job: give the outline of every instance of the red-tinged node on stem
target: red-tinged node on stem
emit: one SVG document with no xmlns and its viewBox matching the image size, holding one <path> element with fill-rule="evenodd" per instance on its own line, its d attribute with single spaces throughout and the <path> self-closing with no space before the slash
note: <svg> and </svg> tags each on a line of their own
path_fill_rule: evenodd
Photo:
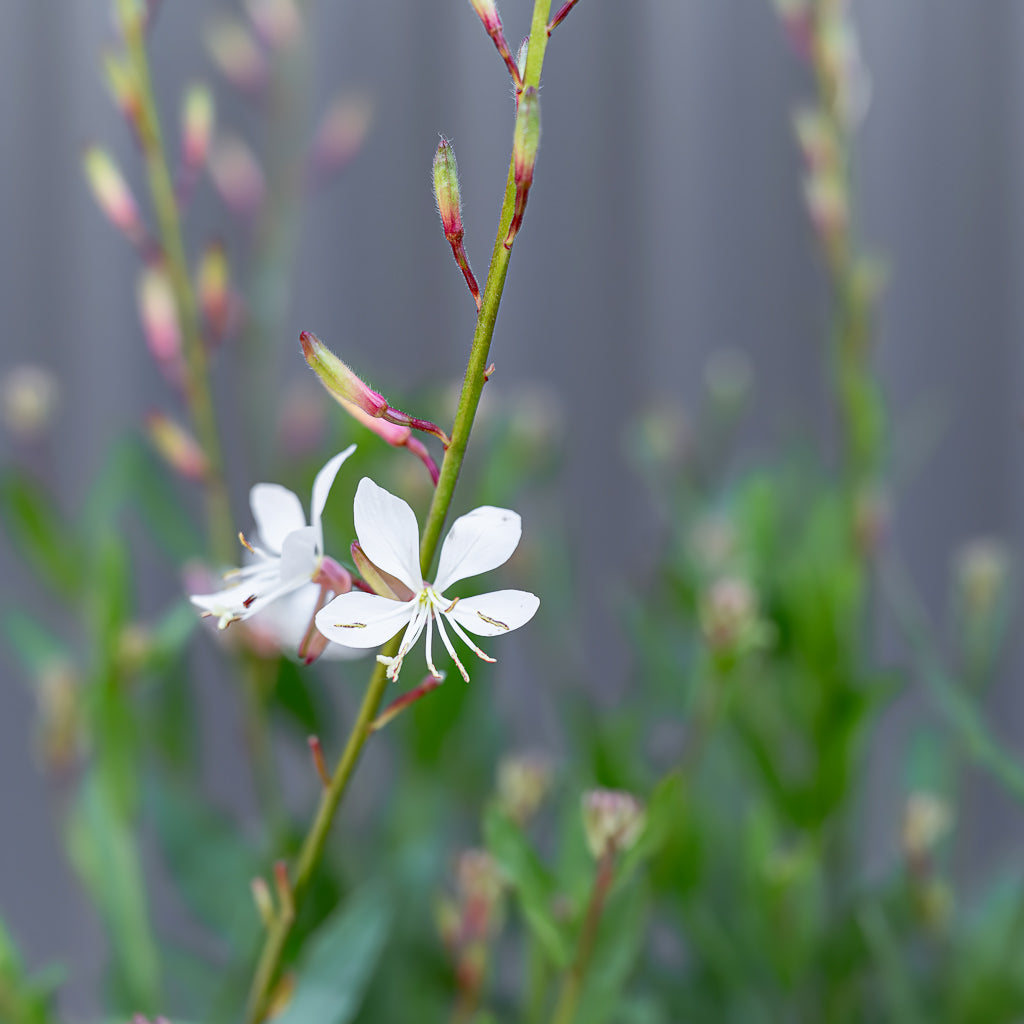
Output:
<svg viewBox="0 0 1024 1024">
<path fill-rule="evenodd" d="M 269 71 L 267 57 L 248 28 L 236 19 L 228 17 L 218 17 L 207 24 L 202 36 L 208 53 L 222 75 L 232 84 L 243 92 L 252 93 L 261 90 L 268 79 Z"/>
<path fill-rule="evenodd" d="M 336 98 L 329 106 L 315 134 L 309 157 L 309 177 L 313 183 L 319 183 L 331 175 L 338 173 L 348 165 L 361 148 L 367 135 L 372 115 L 372 105 L 366 97 L 343 95 Z"/>
<path fill-rule="evenodd" d="M 257 32 L 267 45 L 279 50 L 286 49 L 295 43 L 302 31 L 302 22 L 299 10 L 294 0 L 245 0 L 244 5 L 248 15 Z"/>
<path fill-rule="evenodd" d="M 337 399 L 350 404 L 372 417 L 382 417 L 389 407 L 387 401 L 378 393 L 369 387 L 344 363 L 311 332 L 303 331 L 300 335 L 300 343 L 305 360 L 327 390 Z"/>
<path fill-rule="evenodd" d="M 463 234 L 461 199 L 457 163 L 453 147 L 449 141 L 442 137 L 438 146 L 433 163 L 434 195 L 446 238 L 450 241 L 461 238 Z"/>
<path fill-rule="evenodd" d="M 417 687 L 396 699 L 367 726 L 367 732 L 372 733 L 380 730 L 408 707 L 439 687 L 444 679 L 444 675 L 437 676 L 429 675 Z"/>
<path fill-rule="evenodd" d="M 187 89 L 182 102 L 182 132 L 183 160 L 188 167 L 194 169 L 201 168 L 207 160 L 213 135 L 214 121 L 214 105 L 212 93 L 208 87 L 200 83 L 193 83 Z"/>
<path fill-rule="evenodd" d="M 295 911 L 293 890 L 288 870 L 287 863 L 283 860 L 277 860 L 274 865 L 274 883 L 278 901 L 282 914 L 289 918 L 293 917 Z"/>
<path fill-rule="evenodd" d="M 88 147 L 83 154 L 83 168 L 88 183 L 101 210 L 114 225 L 134 244 L 139 244 L 145 239 L 145 232 L 136 202 L 124 178 L 112 157 L 106 150 L 94 145 Z"/>
<path fill-rule="evenodd" d="M 513 167 L 516 192 L 513 216 L 505 243 L 506 248 L 510 246 L 521 226 L 533 180 L 534 171 L 539 145 L 541 128 L 538 90 L 531 86 L 523 91 L 519 100 L 513 142 Z"/>
<path fill-rule="evenodd" d="M 181 333 L 174 293 L 168 275 L 161 264 L 144 267 L 139 277 L 137 295 L 139 314 L 150 352 L 163 369 L 172 370 L 178 363 L 181 353 Z"/>
<path fill-rule="evenodd" d="M 616 790 L 596 789 L 583 794 L 581 805 L 585 835 L 588 847 L 595 860 L 630 849 L 636 842 L 643 831 L 646 819 L 642 803 L 630 793 Z"/>
<path fill-rule="evenodd" d="M 195 438 L 180 424 L 161 412 L 151 412 L 146 418 L 146 428 L 147 434 L 156 451 L 172 469 L 185 479 L 200 482 L 207 478 L 209 467 L 208 460 Z"/>
<path fill-rule="evenodd" d="M 212 145 L 209 157 L 209 170 L 215 186 L 227 206 L 240 218 L 249 219 L 262 207 L 266 193 L 265 177 L 259 162 L 249 146 L 236 136 L 217 139 Z"/>
</svg>

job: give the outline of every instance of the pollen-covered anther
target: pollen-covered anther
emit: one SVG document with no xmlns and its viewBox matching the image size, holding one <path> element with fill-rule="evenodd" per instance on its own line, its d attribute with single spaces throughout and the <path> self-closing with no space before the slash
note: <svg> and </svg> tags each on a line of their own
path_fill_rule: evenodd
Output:
<svg viewBox="0 0 1024 1024">
<path fill-rule="evenodd" d="M 256 552 L 253 546 L 246 538 L 243 532 L 239 530 L 238 534 L 238 538 L 243 547 L 254 555 Z"/>
<path fill-rule="evenodd" d="M 508 631 L 510 627 L 505 623 L 487 616 L 481 612 L 478 611 L 478 615 L 484 622 L 501 629 Z"/>
</svg>

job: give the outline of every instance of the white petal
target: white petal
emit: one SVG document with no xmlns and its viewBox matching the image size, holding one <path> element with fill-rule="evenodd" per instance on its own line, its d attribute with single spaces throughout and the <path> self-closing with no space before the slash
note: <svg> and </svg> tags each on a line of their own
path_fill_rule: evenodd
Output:
<svg viewBox="0 0 1024 1024">
<path fill-rule="evenodd" d="M 308 583 L 270 605 L 249 621 L 249 626 L 268 636 L 277 647 L 293 658 L 308 629 L 320 597 L 320 588 L 318 584 Z M 342 646 L 336 642 L 327 645 L 321 657 L 340 660 L 365 657 L 366 651 Z"/>
<path fill-rule="evenodd" d="M 319 551 L 323 552 L 323 541 L 321 520 L 323 511 L 329 492 L 340 467 L 355 450 L 357 446 L 353 444 L 330 459 L 318 473 L 314 481 L 312 492 L 310 519 L 311 524 L 316 530 L 316 537 Z"/>
<path fill-rule="evenodd" d="M 282 583 L 289 581 L 303 582 L 311 580 L 318 566 L 318 556 L 315 527 L 304 526 L 287 535 L 282 544 L 280 564 L 280 579 Z"/>
<path fill-rule="evenodd" d="M 456 520 L 449 531 L 442 546 L 435 588 L 442 592 L 455 581 L 471 577 L 495 568 L 505 563 L 515 550 L 521 537 L 521 517 L 513 511 L 484 505 Z"/>
<path fill-rule="evenodd" d="M 460 600 L 450 612 L 445 613 L 469 631 L 482 636 L 496 636 L 520 627 L 531 619 L 539 606 L 539 599 L 531 593 L 515 590 L 503 590 Z"/>
<path fill-rule="evenodd" d="M 400 603 L 378 596 L 359 591 L 352 592 L 338 596 L 316 614 L 316 626 L 329 640 L 349 647 L 364 648 L 380 646 L 392 637 L 411 620 L 416 609 L 417 602 Z"/>
<path fill-rule="evenodd" d="M 416 518 L 410 506 L 365 476 L 359 483 L 354 502 L 354 525 L 361 547 L 368 558 L 380 568 L 401 580 L 414 592 L 418 593 L 422 588 L 418 548 L 419 542 Z"/>
<path fill-rule="evenodd" d="M 284 540 L 291 533 L 307 525 L 301 503 L 294 493 L 281 485 L 269 483 L 260 483 L 253 486 L 250 492 L 250 506 L 262 542 L 273 553 L 280 554 Z"/>
<path fill-rule="evenodd" d="M 244 583 L 231 586 L 215 593 L 200 595 L 190 595 L 190 602 L 206 614 L 217 618 L 219 627 L 224 629 L 231 621 L 245 617 L 247 611 L 243 602 L 253 593 L 250 583 Z"/>
</svg>

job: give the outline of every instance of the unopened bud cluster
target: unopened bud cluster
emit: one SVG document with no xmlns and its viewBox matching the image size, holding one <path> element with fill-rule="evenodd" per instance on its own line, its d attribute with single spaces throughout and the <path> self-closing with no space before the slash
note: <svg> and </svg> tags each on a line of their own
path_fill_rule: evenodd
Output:
<svg viewBox="0 0 1024 1024">
<path fill-rule="evenodd" d="M 956 582 L 961 604 L 968 615 L 974 618 L 987 617 L 993 611 L 1003 594 L 1006 586 L 1009 569 L 1009 554 L 1003 542 L 989 538 L 980 538 L 969 542 L 959 551 L 955 565 Z"/>
<path fill-rule="evenodd" d="M 584 830 L 588 848 L 596 861 L 629 850 L 636 843 L 643 831 L 646 819 L 642 803 L 630 793 L 616 790 L 596 789 L 584 793 L 582 800 L 582 811 Z"/>
<path fill-rule="evenodd" d="M 902 844 L 905 855 L 912 862 L 920 862 L 930 854 L 936 845 L 948 832 L 952 825 L 952 812 L 948 803 L 936 794 L 924 791 L 911 793 L 906 802 L 902 826 Z"/>
<path fill-rule="evenodd" d="M 541 756 L 528 754 L 503 759 L 499 764 L 497 779 L 497 795 L 499 805 L 507 816 L 521 825 L 532 818 L 549 792 L 552 779 L 552 769 L 549 761 Z"/>
<path fill-rule="evenodd" d="M 714 581 L 701 598 L 699 610 L 700 625 L 707 644 L 715 654 L 736 657 L 766 645 L 772 636 L 770 626 L 761 618 L 758 596 L 750 581 L 740 576 L 725 576 Z"/>
</svg>

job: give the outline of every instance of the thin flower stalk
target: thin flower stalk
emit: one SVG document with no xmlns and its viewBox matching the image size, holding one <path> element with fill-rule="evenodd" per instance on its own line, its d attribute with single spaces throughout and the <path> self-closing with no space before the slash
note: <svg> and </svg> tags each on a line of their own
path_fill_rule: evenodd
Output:
<svg viewBox="0 0 1024 1024">
<path fill-rule="evenodd" d="M 513 216 L 516 196 L 515 162 L 510 160 L 501 214 L 451 438 L 421 537 L 420 552 L 421 570 L 426 573 L 436 553 L 445 520 L 449 512 L 487 373 L 488 357 L 512 249 L 504 245 Z M 323 790 L 317 812 L 302 845 L 291 879 L 293 904 L 299 913 L 304 895 L 322 856 L 333 820 L 370 732 L 369 726 L 378 716 L 388 681 L 386 664 L 376 662 L 355 721 L 329 785 Z M 258 1024 L 266 1018 L 275 980 L 280 972 L 285 946 L 292 927 L 292 919 L 281 915 L 267 932 L 250 991 L 246 1024 Z M 523 78 L 525 87 L 539 87 L 548 38 L 547 27 L 552 0 L 535 0 L 531 25 L 531 40 Z M 401 637 L 394 637 L 381 651 L 386 658 L 396 656 Z"/>
<path fill-rule="evenodd" d="M 125 41 L 127 57 L 137 85 L 138 114 L 135 120 L 168 273 L 178 311 L 185 369 L 183 388 L 197 438 L 206 457 L 208 470 L 206 477 L 207 519 L 211 555 L 220 562 L 230 560 L 234 537 L 229 499 L 223 475 L 223 459 L 209 381 L 208 362 L 199 322 L 198 308 L 186 259 L 175 187 L 169 168 L 153 92 L 146 46 L 144 21 L 138 15 L 137 3 L 132 0 L 118 0 L 117 12 Z"/>
</svg>

